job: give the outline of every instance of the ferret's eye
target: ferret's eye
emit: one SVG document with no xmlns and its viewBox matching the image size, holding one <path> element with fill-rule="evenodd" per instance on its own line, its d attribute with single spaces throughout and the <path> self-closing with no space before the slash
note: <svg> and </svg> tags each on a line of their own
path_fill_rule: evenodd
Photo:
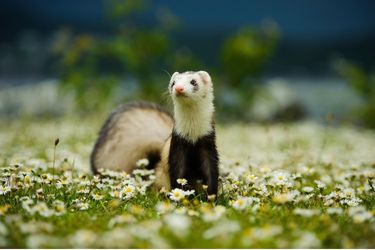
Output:
<svg viewBox="0 0 375 250">
<path fill-rule="evenodd" d="M 195 81 L 194 79 L 190 81 L 190 84 L 194 86 L 198 86 L 197 85 L 196 79 Z"/>
<path fill-rule="evenodd" d="M 173 81 L 171 85 L 171 89 L 175 84 L 175 81 Z"/>
</svg>

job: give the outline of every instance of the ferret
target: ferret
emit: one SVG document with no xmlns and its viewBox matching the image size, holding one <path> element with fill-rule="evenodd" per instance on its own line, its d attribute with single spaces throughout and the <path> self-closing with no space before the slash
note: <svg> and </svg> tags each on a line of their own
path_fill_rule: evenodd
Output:
<svg viewBox="0 0 375 250">
<path fill-rule="evenodd" d="M 144 102 L 134 102 L 120 107 L 111 113 L 101 129 L 91 155 L 91 167 L 95 175 L 99 169 L 121 170 L 130 173 L 136 168 L 136 162 L 140 159 L 145 158 L 149 160 L 149 168 L 155 168 L 156 179 L 155 184 L 157 188 L 164 188 L 168 190 L 176 188 L 188 188 L 177 183 L 177 179 L 183 178 L 187 180 L 188 186 L 196 189 L 198 183 L 206 185 L 208 195 L 217 194 L 219 170 L 218 171 L 219 157 L 216 145 L 216 137 L 214 120 L 213 85 L 210 75 L 204 71 L 193 72 L 189 71 L 183 73 L 175 72 L 171 77 L 168 88 L 169 93 L 173 102 L 174 118 L 166 111 L 156 104 Z"/>
</svg>

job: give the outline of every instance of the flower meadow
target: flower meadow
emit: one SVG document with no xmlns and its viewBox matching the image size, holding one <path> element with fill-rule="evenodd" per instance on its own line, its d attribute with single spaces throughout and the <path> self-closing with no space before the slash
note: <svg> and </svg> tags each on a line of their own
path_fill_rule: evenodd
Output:
<svg viewBox="0 0 375 250">
<path fill-rule="evenodd" d="M 172 190 L 155 190 L 152 184 L 155 179 L 154 171 L 147 169 L 148 159 L 140 159 L 137 164 L 139 168 L 132 173 L 103 170 L 100 177 L 90 174 L 89 155 L 100 126 L 99 118 L 71 119 L 62 118 L 57 120 L 4 122 L 0 126 L 0 246 L 5 248 L 220 248 L 375 248 L 375 132 L 349 127 L 336 127 L 308 122 L 293 124 L 260 125 L 240 124 L 218 126 L 217 134 L 220 157 L 220 184 L 218 197 L 206 196 L 203 192 L 197 193 L 184 187 L 189 184 L 185 179 L 179 179 L 178 184 L 182 187 Z"/>
</svg>

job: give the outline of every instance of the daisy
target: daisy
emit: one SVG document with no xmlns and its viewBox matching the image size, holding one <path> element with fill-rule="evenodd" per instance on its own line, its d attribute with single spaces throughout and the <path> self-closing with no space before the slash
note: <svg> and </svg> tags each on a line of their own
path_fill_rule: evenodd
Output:
<svg viewBox="0 0 375 250">
<path fill-rule="evenodd" d="M 245 176 L 245 180 L 247 184 L 250 184 L 255 182 L 258 178 L 258 177 L 253 174 L 248 174 Z"/>
<path fill-rule="evenodd" d="M 191 221 L 190 217 L 187 216 L 182 214 L 178 214 L 172 213 L 174 214 L 169 214 L 164 216 L 164 221 L 166 225 L 175 235 L 179 237 L 183 237 L 186 236 L 191 225 Z"/>
<path fill-rule="evenodd" d="M 121 194 L 120 196 L 125 198 L 128 199 L 132 198 L 134 196 L 135 192 L 135 187 L 132 185 L 128 185 L 126 186 L 121 190 Z"/>
<path fill-rule="evenodd" d="M 271 183 L 275 186 L 282 186 L 291 187 L 292 185 L 291 181 L 291 177 L 289 173 L 282 171 L 278 171 L 274 172 L 271 178 Z"/>
<path fill-rule="evenodd" d="M 102 200 L 104 196 L 98 193 L 94 193 L 91 195 L 94 200 L 98 201 Z"/>
<path fill-rule="evenodd" d="M 342 214 L 343 210 L 342 208 L 338 207 L 331 207 L 327 209 L 327 213 L 333 215 L 331 214 L 335 214 L 339 215 Z"/>
<path fill-rule="evenodd" d="M 177 188 L 173 189 L 169 194 L 169 198 L 174 201 L 181 201 L 185 196 L 185 191 L 181 189 Z"/>
<path fill-rule="evenodd" d="M 36 204 L 32 209 L 33 211 L 38 213 L 42 216 L 45 217 L 49 217 L 53 215 L 53 211 L 49 209 L 45 202 L 40 202 Z"/>
<path fill-rule="evenodd" d="M 235 201 L 232 202 L 232 207 L 236 209 L 237 210 L 244 210 L 248 205 L 248 201 L 245 197 L 241 197 Z"/>
<path fill-rule="evenodd" d="M 119 224 L 130 223 L 134 223 L 136 220 L 134 216 L 130 214 L 121 214 L 123 215 L 118 215 L 112 218 L 111 219 L 108 224 L 109 227 L 111 228 Z"/>
<path fill-rule="evenodd" d="M 317 180 L 315 180 L 315 183 L 319 189 L 323 189 L 326 188 L 326 184 L 324 182 Z"/>
<path fill-rule="evenodd" d="M 219 219 L 225 214 L 226 210 L 224 206 L 219 205 L 212 208 L 208 206 L 203 206 L 201 209 L 202 214 L 202 218 L 204 221 L 209 222 L 215 221 Z"/>
<path fill-rule="evenodd" d="M 142 159 L 141 159 L 136 162 L 136 166 L 140 168 L 144 168 L 149 165 L 149 160 L 146 158 Z"/>
<path fill-rule="evenodd" d="M 114 198 L 122 198 L 122 192 L 121 192 L 118 190 L 114 190 L 110 192 L 109 191 L 109 195 Z"/>
<path fill-rule="evenodd" d="M 156 205 L 156 209 L 159 214 L 163 214 L 171 211 L 175 208 L 174 205 L 173 205 L 169 202 L 160 202 Z"/>
<path fill-rule="evenodd" d="M 272 199 L 273 202 L 277 204 L 283 204 L 289 201 L 290 201 L 290 197 L 285 193 L 280 193 L 282 194 L 276 194 Z"/>
<path fill-rule="evenodd" d="M 89 188 L 83 187 L 84 186 L 80 187 L 79 188 L 77 191 L 77 193 L 82 194 L 88 194 L 90 192 Z"/>
<path fill-rule="evenodd" d="M 306 193 L 310 193 L 314 191 L 314 188 L 309 186 L 305 186 L 307 187 L 304 187 L 303 186 L 302 191 Z"/>
<path fill-rule="evenodd" d="M 194 194 L 195 192 L 195 190 L 187 190 L 183 193 L 185 193 L 185 196 L 189 196 Z"/>
<path fill-rule="evenodd" d="M 6 194 L 11 191 L 10 187 L 8 186 L 6 186 L 0 185 L 0 195 L 2 195 Z"/>
<path fill-rule="evenodd" d="M 63 202 L 59 200 L 55 200 L 53 204 L 54 206 L 55 211 L 55 215 L 59 216 L 65 213 L 66 211 L 64 202 Z"/>
<path fill-rule="evenodd" d="M 76 205 L 79 210 L 88 210 L 89 206 L 89 204 L 84 202 L 78 202 Z"/>
<path fill-rule="evenodd" d="M 187 184 L 187 180 L 183 178 L 179 178 L 178 180 L 177 178 L 177 183 L 183 186 Z"/>
<path fill-rule="evenodd" d="M 216 195 L 214 194 L 210 195 L 207 196 L 209 197 L 207 197 L 209 201 L 214 201 L 216 197 Z"/>
<path fill-rule="evenodd" d="M 293 210 L 293 213 L 297 215 L 299 215 L 303 217 L 307 217 L 307 218 L 311 217 L 315 215 L 317 215 L 321 212 L 317 209 L 309 209 L 297 208 Z"/>
</svg>

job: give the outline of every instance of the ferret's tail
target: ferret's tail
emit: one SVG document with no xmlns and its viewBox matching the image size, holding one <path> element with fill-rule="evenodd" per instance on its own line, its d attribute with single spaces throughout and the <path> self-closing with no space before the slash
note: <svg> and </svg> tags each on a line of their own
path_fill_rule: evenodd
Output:
<svg viewBox="0 0 375 250">
<path fill-rule="evenodd" d="M 97 174 L 99 169 L 123 170 L 130 174 L 136 166 L 137 159 L 148 158 L 150 163 L 148 167 L 153 168 L 160 160 L 160 153 L 165 142 L 171 134 L 174 122 L 171 115 L 156 104 L 143 102 L 133 102 L 126 105 L 121 106 L 113 112 L 107 119 L 100 132 L 91 155 L 91 167 L 94 174 Z"/>
</svg>

